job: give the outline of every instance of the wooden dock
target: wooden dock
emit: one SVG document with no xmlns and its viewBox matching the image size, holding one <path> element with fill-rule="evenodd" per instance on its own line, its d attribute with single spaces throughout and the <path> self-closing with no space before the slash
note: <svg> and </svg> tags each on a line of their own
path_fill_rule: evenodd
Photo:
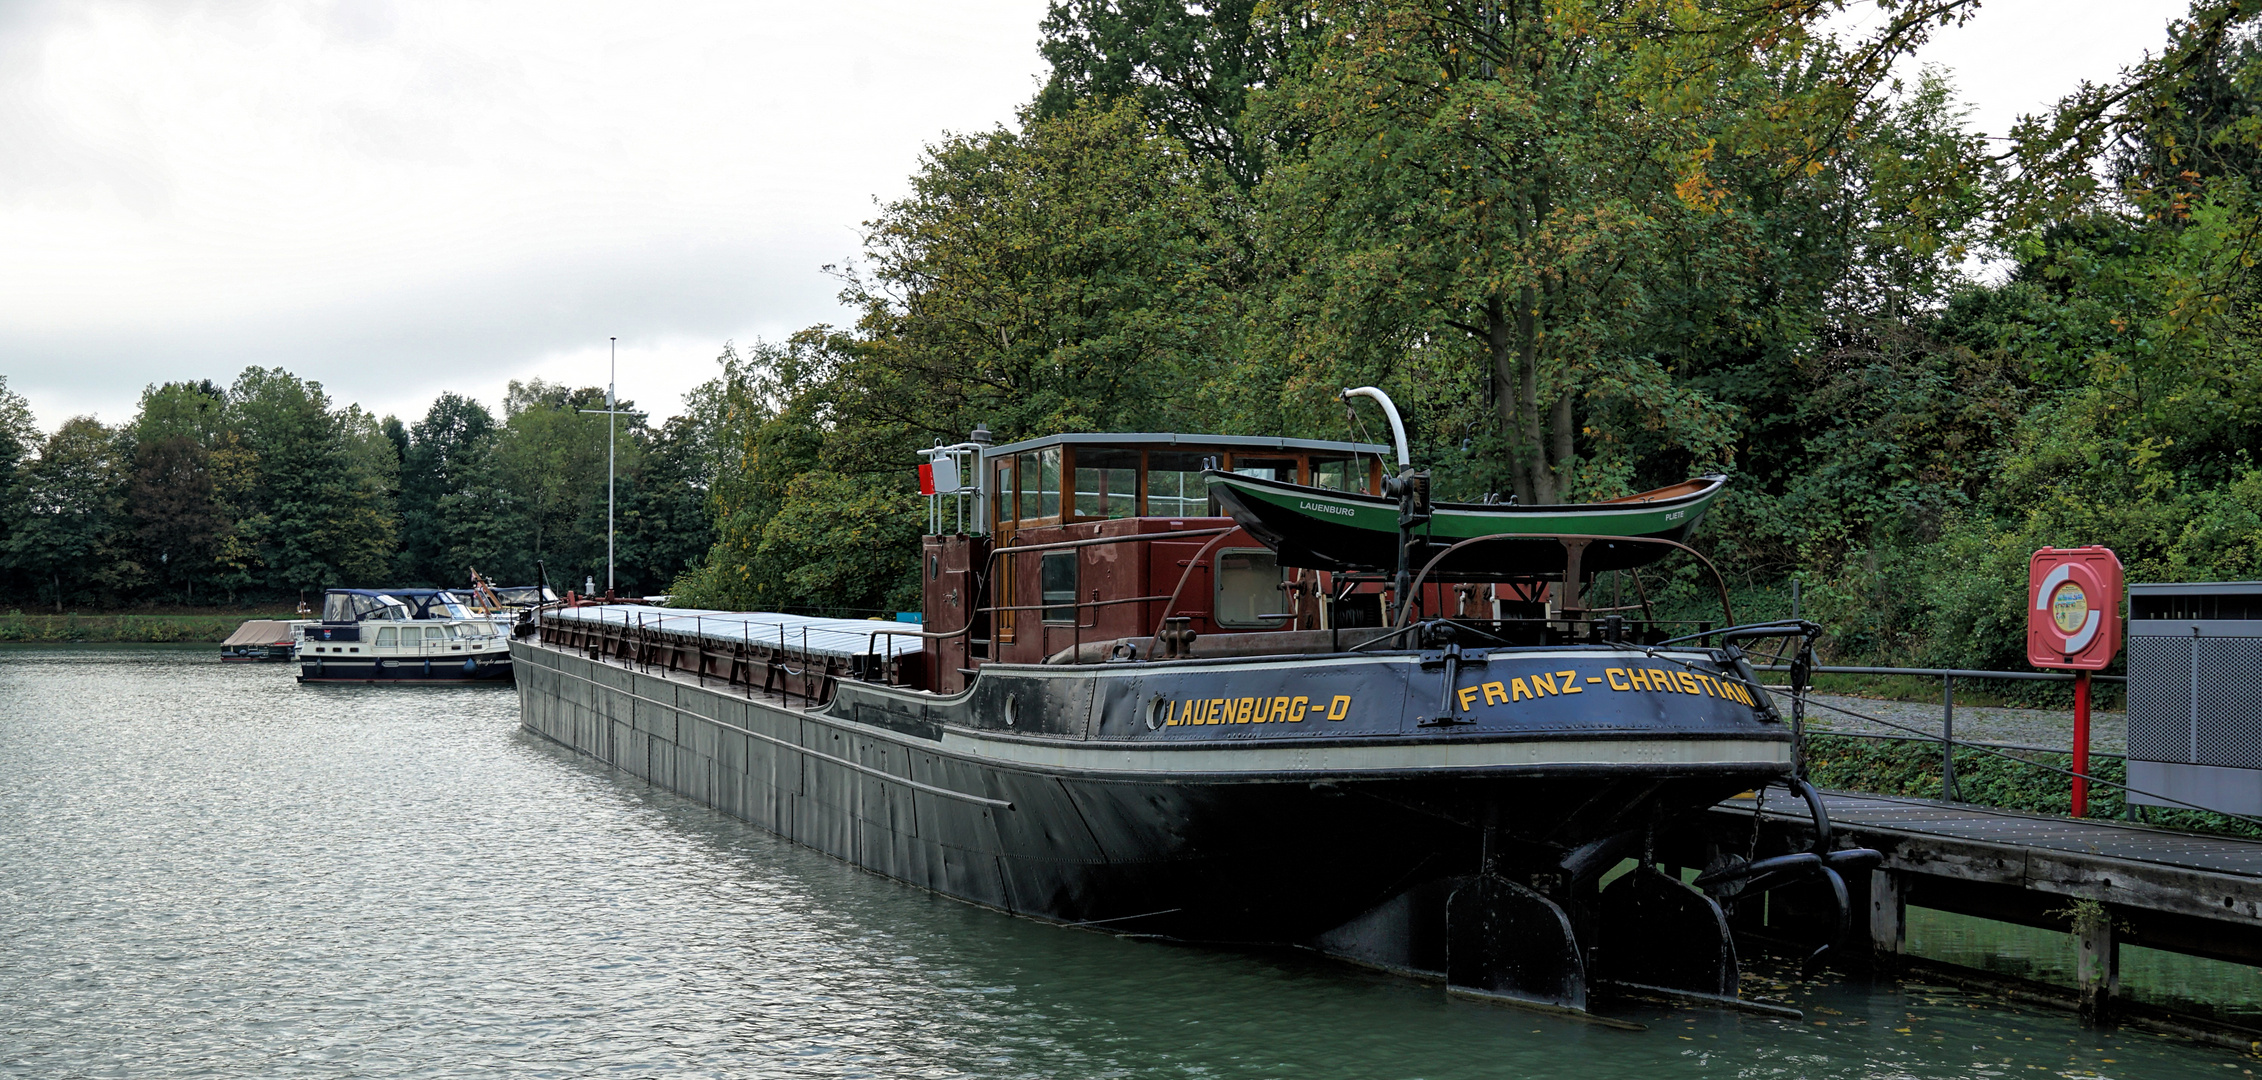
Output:
<svg viewBox="0 0 2262 1080">
<path fill-rule="evenodd" d="M 1884 862 L 1863 881 L 1848 881 L 1856 922 L 1850 935 L 1857 949 L 1865 910 L 1870 960 L 1888 968 L 1905 958 L 1907 905 L 2072 933 L 2078 946 L 2080 1011 L 2099 1020 L 2117 1009 L 2119 946 L 2130 944 L 2240 964 L 2262 966 L 2262 842 L 2191 834 L 2121 822 L 2047 817 L 1958 803 L 1888 796 L 1824 793 L 1835 848 L 1868 847 L 1883 852 Z M 1760 799 L 1748 794 L 1715 807 L 1706 824 L 1707 850 L 1678 852 L 1683 865 L 1701 865 L 1722 852 L 1745 853 L 1756 837 L 1759 856 L 1810 849 L 1815 837 L 1806 804 L 1783 788 L 1772 788 Z M 1765 916 L 1739 911 L 1739 930 L 1794 937 L 1821 933 L 1825 897 L 1784 895 Z"/>
</svg>

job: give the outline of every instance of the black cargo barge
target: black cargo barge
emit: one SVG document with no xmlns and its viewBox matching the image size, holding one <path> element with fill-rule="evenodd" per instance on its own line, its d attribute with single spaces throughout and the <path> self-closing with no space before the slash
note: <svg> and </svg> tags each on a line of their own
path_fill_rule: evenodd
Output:
<svg viewBox="0 0 2262 1080">
<path fill-rule="evenodd" d="M 973 458 L 975 531 L 927 538 L 925 626 L 611 606 L 551 609 L 513 650 L 525 727 L 667 788 L 860 866 L 961 899 L 1054 922 L 1192 941 L 1298 945 L 1394 971 L 1442 977 L 1455 990 L 1584 1011 L 1592 989 L 1612 986 L 1732 1002 L 1738 969 L 1721 904 L 1797 875 L 1834 877 L 1833 858 L 1746 868 L 1726 852 L 1701 890 L 1649 863 L 1656 839 L 1724 798 L 1792 775 L 1793 733 L 1753 681 L 1737 642 L 1804 631 L 1782 626 L 1666 643 L 1676 629 L 1631 612 L 1585 609 L 1575 548 L 1568 582 L 1391 580 L 1283 567 L 1231 519 L 1150 512 L 1196 488 L 1156 475 L 1181 462 L 1185 436 L 1066 436 L 1018 446 L 937 448 Z M 1310 441 L 1208 439 L 1198 449 L 1224 469 L 1252 459 L 1302 478 L 1369 448 Z M 1111 478 L 1123 513 L 1103 518 Z"/>
</svg>

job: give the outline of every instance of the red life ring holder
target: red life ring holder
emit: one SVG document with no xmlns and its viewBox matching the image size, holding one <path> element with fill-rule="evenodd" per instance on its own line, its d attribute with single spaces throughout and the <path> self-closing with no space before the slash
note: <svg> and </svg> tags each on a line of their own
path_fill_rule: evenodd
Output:
<svg viewBox="0 0 2262 1080">
<path fill-rule="evenodd" d="M 2120 633 L 2121 569 L 2117 558 L 2108 550 L 2098 547 L 2067 549 L 2046 549 L 2036 552 L 2030 565 L 2028 648 L 2030 662 L 2038 667 L 2093 670 L 2105 667 L 2118 651 Z"/>
</svg>

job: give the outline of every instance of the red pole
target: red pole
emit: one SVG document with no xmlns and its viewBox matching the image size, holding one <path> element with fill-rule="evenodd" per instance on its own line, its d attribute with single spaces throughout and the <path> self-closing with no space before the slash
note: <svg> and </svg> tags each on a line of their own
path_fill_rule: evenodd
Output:
<svg viewBox="0 0 2262 1080">
<path fill-rule="evenodd" d="M 2077 818 L 2085 817 L 2087 812 L 2090 733 L 2090 672 L 2086 670 L 2076 671 L 2073 753 L 2072 771 L 2077 775 L 2072 779 L 2071 798 L 2071 815 Z"/>
</svg>

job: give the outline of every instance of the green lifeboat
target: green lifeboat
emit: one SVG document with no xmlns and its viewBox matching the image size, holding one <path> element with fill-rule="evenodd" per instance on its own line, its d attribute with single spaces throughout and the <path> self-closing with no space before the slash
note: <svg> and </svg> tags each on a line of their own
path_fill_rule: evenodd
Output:
<svg viewBox="0 0 2262 1080">
<path fill-rule="evenodd" d="M 1513 538 L 1464 548 L 1435 569 L 1440 576 L 1561 575 L 1567 560 L 1562 536 L 1595 537 L 1582 548 L 1582 574 L 1647 565 L 1673 551 L 1667 544 L 1638 542 L 1664 540 L 1683 544 L 1712 502 L 1725 490 L 1726 476 L 1710 475 L 1634 495 L 1591 503 L 1541 505 L 1436 503 L 1428 521 L 1415 527 L 1409 563 L 1417 569 L 1455 543 L 1481 537 Z M 1390 571 L 1398 565 L 1399 509 L 1396 499 L 1281 482 L 1213 470 L 1204 474 L 1210 495 L 1252 536 L 1274 550 L 1284 566 L 1351 572 Z"/>
</svg>

